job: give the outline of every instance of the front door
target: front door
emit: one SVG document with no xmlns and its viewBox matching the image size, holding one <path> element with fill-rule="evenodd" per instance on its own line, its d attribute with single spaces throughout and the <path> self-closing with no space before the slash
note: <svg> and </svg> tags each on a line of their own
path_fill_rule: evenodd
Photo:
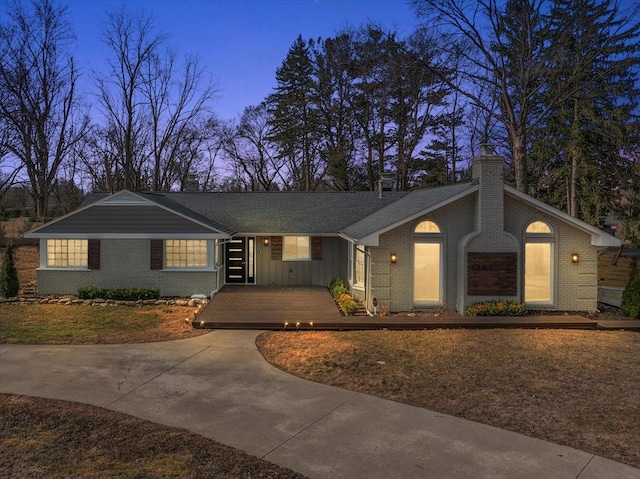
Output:
<svg viewBox="0 0 640 479">
<path fill-rule="evenodd" d="M 225 260 L 226 270 L 225 283 L 243 284 L 255 282 L 255 273 L 254 250 L 255 239 L 242 237 L 240 238 L 234 238 L 227 243 L 225 249 Z"/>
</svg>

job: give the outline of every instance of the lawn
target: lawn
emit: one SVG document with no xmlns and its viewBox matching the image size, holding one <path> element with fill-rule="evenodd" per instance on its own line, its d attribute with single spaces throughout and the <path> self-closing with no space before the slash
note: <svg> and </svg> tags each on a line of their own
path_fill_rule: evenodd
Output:
<svg viewBox="0 0 640 479">
<path fill-rule="evenodd" d="M 204 334 L 208 331 L 193 328 L 184 320 L 188 318 L 193 319 L 193 308 L 174 306 L 148 306 L 140 307 L 110 306 L 106 307 L 78 305 L 73 306 L 32 304 L 28 305 L 6 303 L 0 305 L 0 343 L 23 344 L 87 344 L 134 343 L 180 339 Z"/>
<path fill-rule="evenodd" d="M 267 360 L 281 369 L 304 378 L 472 420 L 583 450 L 640 468 L 640 334 L 620 331 L 526 330 L 494 330 L 373 331 L 365 332 L 269 332 L 258 337 L 258 346 Z"/>
<path fill-rule="evenodd" d="M 128 478 L 201 478 L 225 479 L 264 478 L 303 479 L 301 475 L 230 447 L 180 429 L 166 427 L 100 408 L 74 403 L 0 394 L 0 469 L 3 477 L 79 477 L 91 479 L 119 477 Z"/>
</svg>

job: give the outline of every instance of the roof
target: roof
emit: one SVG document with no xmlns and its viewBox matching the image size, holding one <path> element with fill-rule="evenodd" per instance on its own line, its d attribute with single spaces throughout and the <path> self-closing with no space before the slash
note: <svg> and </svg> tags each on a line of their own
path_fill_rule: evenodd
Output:
<svg viewBox="0 0 640 479">
<path fill-rule="evenodd" d="M 229 237 L 235 234 L 252 235 L 339 235 L 359 244 L 376 246 L 379 235 L 441 207 L 478 191 L 478 181 L 468 183 L 404 192 L 385 192 L 382 196 L 377 192 L 131 192 L 124 190 L 114 194 L 90 194 L 79 209 L 29 232 L 24 236 L 45 237 L 72 233 L 96 235 L 132 235 L 139 234 L 180 236 L 198 234 L 209 237 Z M 591 235 L 593 246 L 604 247 L 621 245 L 618 239 L 590 225 L 510 187 L 505 185 L 504 192 Z M 117 207 L 124 205 L 130 208 L 126 213 Z"/>
<path fill-rule="evenodd" d="M 341 234 L 365 244 L 377 244 L 377 236 L 406 222 L 416 218 L 476 191 L 478 187 L 476 183 L 466 183 L 455 185 L 416 190 L 368 216 L 342 230 Z"/>
<path fill-rule="evenodd" d="M 162 205 L 229 233 L 254 234 L 287 234 L 334 235 L 351 224 L 408 195 L 408 192 L 384 192 L 382 199 L 377 192 L 364 191 L 356 192 L 339 192 L 159 192 L 155 193 L 141 192 L 136 195 Z M 93 193 L 87 197 L 83 205 L 88 206 L 93 203 L 104 200 L 109 195 L 102 193 Z"/>
</svg>

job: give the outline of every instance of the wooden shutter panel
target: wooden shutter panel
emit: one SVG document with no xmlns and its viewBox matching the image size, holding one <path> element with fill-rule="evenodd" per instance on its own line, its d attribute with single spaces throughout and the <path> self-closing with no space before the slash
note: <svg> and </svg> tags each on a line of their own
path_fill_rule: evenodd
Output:
<svg viewBox="0 0 640 479">
<path fill-rule="evenodd" d="M 150 270 L 161 270 L 163 267 L 163 251 L 164 247 L 163 240 L 154 239 L 151 240 L 150 255 Z"/>
<path fill-rule="evenodd" d="M 323 244 L 322 237 L 311 237 L 311 260 L 322 260 L 322 252 Z"/>
<path fill-rule="evenodd" d="M 88 246 L 87 250 L 88 256 L 88 268 L 94 270 L 100 269 L 100 239 L 89 239 L 88 242 Z"/>
<path fill-rule="evenodd" d="M 282 250 L 283 238 L 280 236 L 271 237 L 271 259 L 278 261 L 282 260 Z"/>
</svg>

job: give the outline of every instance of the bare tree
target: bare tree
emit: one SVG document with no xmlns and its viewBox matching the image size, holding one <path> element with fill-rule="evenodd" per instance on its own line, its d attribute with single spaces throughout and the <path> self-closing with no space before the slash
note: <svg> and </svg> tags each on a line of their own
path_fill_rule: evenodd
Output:
<svg viewBox="0 0 640 479">
<path fill-rule="evenodd" d="M 0 25 L 0 121 L 4 135 L 2 135 L 3 147 L 24 166 L 35 207 L 36 216 L 40 218 L 47 216 L 49 208 L 49 201 L 59 168 L 70 156 L 73 148 L 84 136 L 88 127 L 88 115 L 79 112 L 76 85 L 78 74 L 71 57 L 66 50 L 75 38 L 65 17 L 65 9 L 57 6 L 50 0 L 35 0 L 27 6 L 19 1 L 12 2 L 8 10 L 7 21 Z"/>
<path fill-rule="evenodd" d="M 419 13 L 441 26 L 449 38 L 443 42 L 451 53 L 464 60 L 466 67 L 457 71 L 466 81 L 461 84 L 449 83 L 469 99 L 472 104 L 482 108 L 502 124 L 508 134 L 517 189 L 527 191 L 527 141 L 530 130 L 547 116 L 551 108 L 564 98 L 565 92 L 542 107 L 535 102 L 537 98 L 553 76 L 549 55 L 554 42 L 549 23 L 542 12 L 544 0 L 508 0 L 503 4 L 497 0 L 414 0 Z M 487 92 L 493 96 L 498 107 L 494 109 L 494 101 L 487 103 L 483 97 Z"/>
<path fill-rule="evenodd" d="M 168 190 L 180 183 L 185 165 L 199 152 L 193 150 L 196 145 L 202 144 L 203 138 L 198 132 L 198 125 L 202 122 L 210 101 L 215 93 L 214 85 L 197 57 L 188 56 L 180 66 L 176 52 L 166 47 L 167 34 L 155 32 L 153 19 L 146 15 L 129 13 L 122 8 L 109 14 L 101 36 L 111 52 L 107 71 L 96 76 L 104 121 L 101 131 L 107 136 L 99 142 L 109 152 L 101 157 L 115 160 L 116 164 L 109 163 L 110 171 L 120 171 L 121 187 L 132 189 Z"/>
<path fill-rule="evenodd" d="M 284 171 L 286 160 L 280 156 L 277 146 L 270 138 L 269 114 L 266 105 L 263 101 L 259 106 L 246 107 L 238 125 L 226 125 L 223 129 L 223 147 L 236 185 L 243 190 L 254 191 L 265 191 L 281 189 L 286 182 Z"/>
</svg>

